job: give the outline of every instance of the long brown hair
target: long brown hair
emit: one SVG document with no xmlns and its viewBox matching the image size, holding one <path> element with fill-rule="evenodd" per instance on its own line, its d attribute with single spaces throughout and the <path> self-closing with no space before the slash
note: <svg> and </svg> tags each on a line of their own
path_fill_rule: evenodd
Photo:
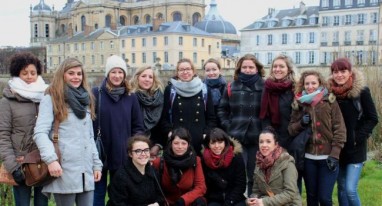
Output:
<svg viewBox="0 0 382 206">
<path fill-rule="evenodd" d="M 153 95 L 157 89 L 158 90 L 163 91 L 163 85 L 161 81 L 157 72 L 150 66 L 144 66 L 146 67 L 142 67 L 138 68 L 133 76 L 130 80 L 131 88 L 132 88 L 132 92 L 136 92 L 138 90 L 143 90 L 141 89 L 140 89 L 138 81 L 139 76 L 145 71 L 149 69 L 151 69 L 153 72 L 153 84 L 151 88 L 149 89 L 148 94 Z"/>
<path fill-rule="evenodd" d="M 94 98 L 91 92 L 87 82 L 86 73 L 84 72 L 83 65 L 80 61 L 74 58 L 66 58 L 60 65 L 55 73 L 52 81 L 46 92 L 48 94 L 51 96 L 53 105 L 53 111 L 56 118 L 61 122 L 67 119 L 68 113 L 68 107 L 66 101 L 65 103 L 64 88 L 65 84 L 64 77 L 65 72 L 72 68 L 77 67 L 81 67 L 82 73 L 82 81 L 81 86 L 89 93 L 90 101 L 89 105 L 91 112 L 91 118 L 94 119 L 95 117 L 94 102 Z"/>
<path fill-rule="evenodd" d="M 273 58 L 272 64 L 270 70 L 271 70 L 269 76 L 272 80 L 276 80 L 275 79 L 273 75 L 273 72 L 272 72 L 274 64 L 276 60 L 283 60 L 285 63 L 288 69 L 288 73 L 286 77 L 286 79 L 292 82 L 295 86 L 297 81 L 296 81 L 294 69 L 293 63 L 291 58 L 283 54 L 279 54 L 274 60 Z"/>
<path fill-rule="evenodd" d="M 258 71 L 258 74 L 262 77 L 266 76 L 265 75 L 265 71 L 263 66 L 257 59 L 253 54 L 246 54 L 238 60 L 234 74 L 234 80 L 238 80 L 238 76 L 241 70 L 241 67 L 244 61 L 247 60 L 251 60 L 255 64 Z"/>
<path fill-rule="evenodd" d="M 317 77 L 318 80 L 320 85 L 318 86 L 321 86 L 325 88 L 329 88 L 328 87 L 326 80 L 325 80 L 320 72 L 313 70 L 307 70 L 302 73 L 295 89 L 295 93 L 297 94 L 303 91 L 304 89 L 305 78 L 308 76 L 312 75 Z"/>
</svg>

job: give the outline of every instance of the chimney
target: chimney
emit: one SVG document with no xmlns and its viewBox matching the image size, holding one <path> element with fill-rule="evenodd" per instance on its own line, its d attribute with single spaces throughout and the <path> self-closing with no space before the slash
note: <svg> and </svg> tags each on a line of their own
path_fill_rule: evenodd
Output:
<svg viewBox="0 0 382 206">
<path fill-rule="evenodd" d="M 159 30 L 160 26 L 164 21 L 164 19 L 163 18 L 159 19 L 155 18 L 153 20 L 153 31 L 155 32 Z"/>
<path fill-rule="evenodd" d="M 306 10 L 306 6 L 304 2 L 302 0 L 300 3 L 300 14 L 303 14 Z"/>
<path fill-rule="evenodd" d="M 86 36 L 90 34 L 92 31 L 92 26 L 85 25 L 84 33 Z"/>
</svg>

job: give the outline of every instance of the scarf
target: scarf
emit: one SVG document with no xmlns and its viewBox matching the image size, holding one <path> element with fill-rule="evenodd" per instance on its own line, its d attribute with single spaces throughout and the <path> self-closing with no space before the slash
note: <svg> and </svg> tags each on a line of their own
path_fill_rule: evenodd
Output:
<svg viewBox="0 0 382 206">
<path fill-rule="evenodd" d="M 254 74 L 249 74 L 251 75 L 243 73 L 240 72 L 238 76 L 238 77 L 242 84 L 243 84 L 252 90 L 254 89 L 254 86 L 256 82 L 260 77 L 260 75 L 258 73 Z"/>
<path fill-rule="evenodd" d="M 163 157 L 166 163 L 169 173 L 171 179 L 173 183 L 173 184 L 177 184 L 180 180 L 183 173 L 182 171 L 193 167 L 196 166 L 196 154 L 193 150 L 191 146 L 189 146 L 186 152 L 181 156 L 175 156 L 170 145 L 165 150 L 163 154 Z"/>
<path fill-rule="evenodd" d="M 210 90 L 214 106 L 216 106 L 219 104 L 221 97 L 221 92 L 220 88 L 223 87 L 223 89 L 226 84 L 226 82 L 224 78 L 220 75 L 219 78 L 215 79 L 205 79 L 205 83 Z"/>
<path fill-rule="evenodd" d="M 288 81 L 277 82 L 270 79 L 265 80 L 265 87 L 261 103 L 260 118 L 263 119 L 267 116 L 269 116 L 271 120 L 272 125 L 278 127 L 280 124 L 279 101 L 279 97 L 280 95 L 288 90 L 292 90 L 292 82 L 287 80 Z"/>
<path fill-rule="evenodd" d="M 234 156 L 233 149 L 232 145 L 231 147 L 230 145 L 227 150 L 221 154 L 219 155 L 214 154 L 211 150 L 210 148 L 206 148 L 203 153 L 203 158 L 206 165 L 208 167 L 212 169 L 225 168 L 227 168 L 231 163 Z"/>
<path fill-rule="evenodd" d="M 256 155 L 256 164 L 259 168 L 264 174 L 266 183 L 269 183 L 271 172 L 272 167 L 277 159 L 279 158 L 283 150 L 282 151 L 282 147 L 278 146 L 268 155 L 264 157 L 259 150 Z"/>
<path fill-rule="evenodd" d="M 126 88 L 124 86 L 112 88 L 109 92 L 109 89 L 106 88 L 107 78 L 105 78 L 101 86 L 103 91 L 106 91 L 106 93 L 114 102 L 118 102 L 126 92 Z"/>
<path fill-rule="evenodd" d="M 318 102 L 322 100 L 322 98 L 328 94 L 328 90 L 326 88 L 320 87 L 314 92 L 309 94 L 307 94 L 307 92 L 305 90 L 298 94 L 296 96 L 297 101 L 304 104 L 310 104 L 311 106 L 315 106 Z"/>
<path fill-rule="evenodd" d="M 341 99 L 345 99 L 348 95 L 348 93 L 352 90 L 353 86 L 353 79 L 354 79 L 353 75 L 349 77 L 348 81 L 344 84 L 342 85 L 338 85 L 332 78 L 331 83 L 331 89 L 333 93 L 334 93 L 337 98 Z"/>
<path fill-rule="evenodd" d="M 10 80 L 8 81 L 8 85 L 9 85 L 12 92 L 16 93 L 22 97 L 30 100 L 34 102 L 40 102 L 43 96 L 46 89 L 49 85 L 47 85 L 44 81 L 41 76 L 38 76 L 36 81 L 32 83 L 28 84 L 20 78 L 18 77 L 14 77 Z"/>
<path fill-rule="evenodd" d="M 203 83 L 199 77 L 197 76 L 195 76 L 192 80 L 188 82 L 184 82 L 171 78 L 170 81 L 174 87 L 176 91 L 177 94 L 183 97 L 190 97 L 194 96 L 199 93 L 202 89 L 203 85 Z"/>
<path fill-rule="evenodd" d="M 90 98 L 88 92 L 81 86 L 77 88 L 75 88 L 67 84 L 66 83 L 64 92 L 65 100 L 73 111 L 77 118 L 81 119 L 85 118 L 87 110 L 87 107 L 90 103 Z"/>
<path fill-rule="evenodd" d="M 146 92 L 141 90 L 137 90 L 136 94 L 140 104 L 144 119 L 144 126 L 146 130 L 147 131 L 153 128 L 159 122 L 161 115 L 164 101 L 163 94 L 158 88 L 154 93 L 153 97 Z"/>
</svg>

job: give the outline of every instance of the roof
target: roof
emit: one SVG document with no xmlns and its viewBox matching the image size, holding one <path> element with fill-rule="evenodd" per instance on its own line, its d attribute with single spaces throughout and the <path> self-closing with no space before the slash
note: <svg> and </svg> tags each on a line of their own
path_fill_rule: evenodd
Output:
<svg viewBox="0 0 382 206">
<path fill-rule="evenodd" d="M 45 4 L 44 0 L 40 0 L 39 4 L 37 4 L 37 5 L 33 7 L 33 11 L 52 11 L 52 9 L 46 4 Z"/>
</svg>

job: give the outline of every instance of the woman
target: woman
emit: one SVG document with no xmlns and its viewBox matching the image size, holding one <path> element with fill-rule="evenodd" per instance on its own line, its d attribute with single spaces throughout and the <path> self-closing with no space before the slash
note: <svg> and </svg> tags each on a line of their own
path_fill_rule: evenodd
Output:
<svg viewBox="0 0 382 206">
<path fill-rule="evenodd" d="M 18 185 L 13 187 L 14 199 L 16 206 L 30 205 L 31 193 L 34 192 L 34 206 L 44 206 L 48 205 L 48 198 L 41 193 L 42 187 L 30 187 L 25 185 L 25 179 L 21 167 L 21 163 L 25 155 L 35 147 L 33 143 L 32 137 L 38 111 L 39 104 L 44 95 L 45 90 L 48 86 L 41 77 L 42 67 L 39 59 L 30 53 L 18 53 L 10 58 L 10 74 L 12 79 L 8 81 L 8 85 L 3 89 L 3 97 L 0 101 L 0 156 L 5 167 L 13 176 Z"/>
<path fill-rule="evenodd" d="M 82 63 L 74 58 L 69 58 L 63 61 L 54 75 L 53 80 L 40 104 L 39 111 L 33 138 L 37 145 L 43 161 L 48 165 L 49 172 L 52 176 L 57 177 L 53 182 L 43 187 L 43 192 L 48 194 L 53 193 L 55 200 L 57 206 L 73 206 L 74 204 L 84 206 L 91 206 L 93 203 L 93 198 L 94 182 L 101 180 L 102 163 L 98 157 L 98 153 L 95 144 L 92 124 L 92 120 L 95 116 L 93 99 L 88 86 Z M 59 138 L 58 144 L 62 159 L 58 159 L 50 136 L 53 130 L 52 126 L 55 120 L 59 120 L 59 126 L 58 130 Z"/>
<path fill-rule="evenodd" d="M 156 206 L 163 205 L 164 201 L 164 197 L 162 197 L 159 183 L 155 171 L 150 164 L 149 160 L 150 158 L 150 140 L 146 136 L 140 135 L 136 135 L 130 138 L 129 138 L 127 146 L 128 157 L 124 164 L 116 173 L 109 186 L 109 197 L 108 206 L 119 205 L 117 206 L 138 205 L 143 205 Z"/>
<path fill-rule="evenodd" d="M 253 176 L 252 176 L 255 166 L 255 158 L 253 158 L 258 150 L 258 139 L 262 126 L 259 118 L 262 92 L 264 87 L 264 82 L 262 78 L 264 75 L 263 65 L 258 61 L 254 55 L 250 54 L 247 54 L 240 58 L 237 64 L 234 75 L 234 81 L 226 86 L 228 88 L 224 91 L 223 96 L 218 107 L 218 115 L 222 128 L 232 137 L 240 141 L 243 147 L 243 158 L 246 165 L 248 184 L 248 195 L 250 195 L 253 182 Z"/>
<path fill-rule="evenodd" d="M 271 127 L 266 127 L 261 133 L 259 139 L 259 150 L 256 156 L 256 168 L 254 174 L 254 183 L 252 196 L 247 201 L 249 206 L 279 206 L 286 205 L 301 206 L 302 204 L 298 189 L 296 184 L 298 175 L 294 164 L 294 160 L 292 156 L 278 144 L 278 139 L 277 132 Z"/>
<path fill-rule="evenodd" d="M 153 161 L 153 165 L 159 172 L 161 177 L 160 180 L 164 194 L 169 204 L 178 206 L 201 205 L 206 205 L 205 200 L 203 197 L 206 192 L 206 188 L 204 176 L 200 157 L 197 156 L 191 145 L 191 136 L 187 129 L 183 128 L 177 128 L 172 133 L 168 145 L 165 149 L 162 158 L 157 158 Z"/>
<path fill-rule="evenodd" d="M 244 193 L 246 189 L 246 179 L 244 162 L 241 154 L 242 150 L 241 144 L 236 140 L 230 138 L 224 131 L 219 128 L 213 128 L 206 136 L 203 142 L 204 144 L 203 158 L 202 160 L 206 182 L 207 189 L 206 198 L 209 206 L 222 206 L 226 205 L 245 206 L 245 200 Z"/>
<path fill-rule="evenodd" d="M 366 160 L 367 146 L 367 140 L 376 124 L 378 123 L 378 115 L 369 90 L 364 81 L 363 74 L 352 66 L 350 62 L 344 58 L 340 58 L 332 63 L 331 68 L 330 89 L 336 97 L 344 119 L 346 127 L 346 142 L 344 147 L 341 152 L 339 162 L 339 173 L 337 181 L 338 191 L 338 201 L 341 206 L 348 206 L 346 205 L 358 206 L 362 205 L 357 191 L 358 183 L 363 166 L 363 164 Z"/>
<path fill-rule="evenodd" d="M 224 91 L 224 89 L 226 86 L 226 81 L 220 72 L 221 72 L 221 66 L 218 60 L 214 59 L 215 58 L 210 58 L 205 62 L 203 66 L 205 73 L 205 78 L 204 82 L 207 86 L 208 88 L 211 92 L 212 99 L 214 107 L 215 113 L 217 116 L 217 108 L 220 102 L 220 100 Z"/>
<path fill-rule="evenodd" d="M 158 74 L 154 71 L 152 67 L 148 66 L 149 67 L 142 67 L 137 70 L 130 81 L 133 90 L 138 98 L 143 115 L 144 128 L 146 134 L 154 144 L 150 152 L 152 157 L 156 157 L 160 149 L 162 149 L 166 142 L 166 138 L 163 138 L 162 132 L 160 128 L 159 122 L 161 117 L 163 106 L 164 101 L 163 92 L 163 86 L 159 78 Z"/>
<path fill-rule="evenodd" d="M 207 89 L 200 78 L 196 74 L 195 68 L 190 59 L 182 59 L 178 61 L 176 69 L 176 76 L 170 79 L 169 85 L 166 88 L 164 94 L 164 102 L 165 102 L 163 110 L 161 123 L 163 131 L 171 137 L 171 130 L 178 127 L 184 127 L 190 131 L 192 140 L 192 145 L 199 155 L 200 154 L 203 136 L 205 135 L 209 128 L 212 128 L 216 126 L 216 120 L 211 93 Z"/>
<path fill-rule="evenodd" d="M 106 193 L 108 174 L 110 175 L 110 179 L 112 179 L 116 171 L 120 168 L 127 158 L 126 148 L 128 139 L 132 136 L 138 133 L 143 133 L 143 116 L 141 112 L 137 96 L 131 91 L 130 86 L 126 78 L 127 68 L 125 61 L 121 57 L 114 55 L 107 58 L 105 69 L 105 77 L 100 87 L 96 87 L 92 89 L 94 95 L 97 103 L 96 106 L 96 112 L 97 118 L 93 122 L 94 131 L 96 134 L 100 128 L 102 142 L 104 146 L 104 149 L 107 159 L 102 170 L 103 176 L 100 181 L 96 183 L 94 195 L 94 206 L 104 206 Z"/>
<path fill-rule="evenodd" d="M 311 126 L 312 132 L 312 136 L 308 141 L 305 148 L 304 170 L 303 175 L 307 196 L 307 202 L 308 206 L 313 205 L 332 205 L 332 195 L 333 189 L 338 173 L 338 161 L 340 152 L 344 145 L 346 134 L 346 130 L 342 114 L 334 95 L 328 93 L 325 80 L 319 72 L 310 70 L 303 72 L 296 88 L 295 100 L 292 106 L 292 112 L 291 119 L 288 130 L 291 135 L 295 136 L 306 128 Z"/>
</svg>

